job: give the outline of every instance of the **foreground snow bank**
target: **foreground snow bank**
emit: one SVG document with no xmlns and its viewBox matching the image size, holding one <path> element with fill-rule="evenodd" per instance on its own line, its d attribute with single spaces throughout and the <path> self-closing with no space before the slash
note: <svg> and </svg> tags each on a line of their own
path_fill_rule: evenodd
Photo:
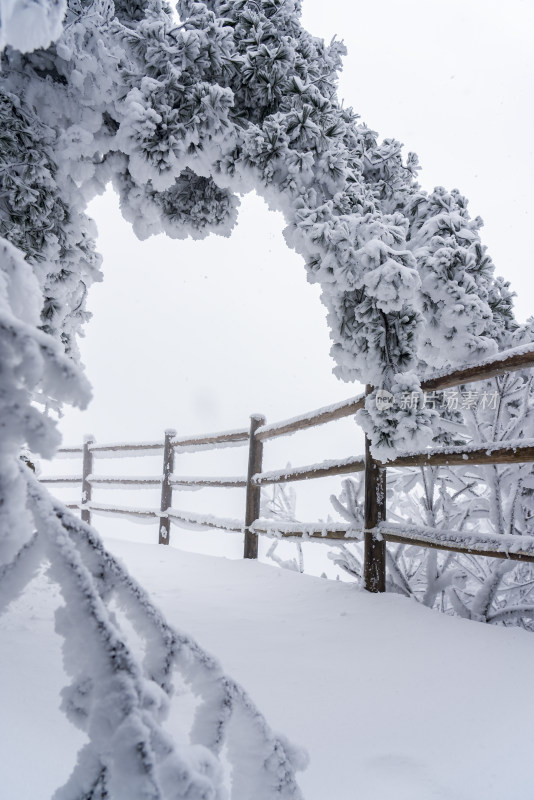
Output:
<svg viewBox="0 0 534 800">
<path fill-rule="evenodd" d="M 370 596 L 345 583 L 332 582 L 281 570 L 263 564 L 195 555 L 175 549 L 108 540 L 107 544 L 149 591 L 170 622 L 186 630 L 221 660 L 224 668 L 249 691 L 272 725 L 309 750 L 312 762 L 299 781 L 307 800 L 429 800 L 433 798 L 501 800 L 505 797 L 528 800 L 533 796 L 525 765 L 529 763 L 531 735 L 530 709 L 534 707 L 534 688 L 528 677 L 534 658 L 534 637 L 522 631 L 493 627 L 442 616 L 396 596 Z M 56 601 L 44 578 L 0 621 L 3 643 L 0 660 L 0 740 L 2 744 L 2 796 L 49 800 L 55 787 L 66 778 L 81 741 L 57 709 L 60 689 L 64 684 L 51 615 Z M 40 654 L 39 664 L 31 659 L 37 643 Z M 169 728 L 179 727 L 180 721 L 170 719 Z"/>
</svg>

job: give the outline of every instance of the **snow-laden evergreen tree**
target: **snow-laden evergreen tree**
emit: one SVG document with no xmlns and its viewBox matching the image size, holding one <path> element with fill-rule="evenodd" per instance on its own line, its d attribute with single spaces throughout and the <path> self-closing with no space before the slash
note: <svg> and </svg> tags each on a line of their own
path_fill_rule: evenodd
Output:
<svg viewBox="0 0 534 800">
<path fill-rule="evenodd" d="M 299 23 L 299 2 L 180 2 L 181 25 L 161 2 L 111 4 L 102 0 L 88 6 L 72 0 L 66 12 L 64 31 L 53 47 L 24 54 L 8 48 L 3 59 L 2 88 L 9 115 L 9 96 L 19 99 L 18 114 L 39 144 L 40 164 L 21 167 L 16 142 L 5 143 L 11 165 L 5 176 L 12 199 L 5 209 L 7 237 L 34 262 L 39 256 L 45 330 L 56 333 L 72 348 L 73 330 L 84 318 L 84 294 L 98 274 L 98 260 L 93 250 L 91 225 L 82 213 L 87 200 L 112 180 L 118 192 L 123 213 L 141 238 L 163 231 L 174 237 L 229 233 L 236 218 L 237 193 L 255 188 L 287 218 L 286 240 L 305 257 L 309 279 L 322 285 L 340 378 L 357 379 L 394 391 L 417 390 L 421 364 L 456 363 L 496 349 L 493 335 L 498 314 L 490 303 L 493 269 L 478 236 L 479 220 L 470 220 L 462 196 L 439 189 L 429 196 L 416 184 L 417 158 L 411 153 L 404 160 L 399 142 L 389 139 L 382 141 L 339 102 L 335 92 L 344 46 L 334 41 L 328 46 L 308 34 Z M 371 396 L 363 418 L 377 455 L 386 458 L 399 449 L 415 449 L 433 438 L 431 409 L 418 407 L 378 411 Z M 42 230 L 30 198 L 48 185 L 46 202 L 59 205 L 43 212 L 51 222 L 38 257 L 34 243 L 24 240 L 24 217 L 32 231 Z M 450 275 L 461 262 L 464 275 L 460 281 Z M 454 347 L 439 346 L 454 339 Z"/>
</svg>

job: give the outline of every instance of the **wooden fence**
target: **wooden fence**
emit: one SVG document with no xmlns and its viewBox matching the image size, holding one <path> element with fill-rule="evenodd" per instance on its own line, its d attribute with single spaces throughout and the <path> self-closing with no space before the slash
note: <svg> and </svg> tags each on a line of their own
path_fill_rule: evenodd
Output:
<svg viewBox="0 0 534 800">
<path fill-rule="evenodd" d="M 82 519 L 90 523 L 91 511 L 159 519 L 159 544 L 169 544 L 171 521 L 244 533 L 244 558 L 258 558 L 258 535 L 276 535 L 283 538 L 299 538 L 346 541 L 364 540 L 364 585 L 371 592 L 385 592 L 386 541 L 534 563 L 534 536 L 501 535 L 435 530 L 410 525 L 388 524 L 386 517 L 386 473 L 388 468 L 447 465 L 521 463 L 534 462 L 534 440 L 522 440 L 512 443 L 486 443 L 480 446 L 438 448 L 400 456 L 386 464 L 373 459 L 367 438 L 364 456 L 277 471 L 262 472 L 263 445 L 265 441 L 290 434 L 353 415 L 364 406 L 365 395 L 285 421 L 267 425 L 264 417 L 257 415 L 251 417 L 249 429 L 192 437 L 177 437 L 174 430 L 165 431 L 164 442 L 154 442 L 100 445 L 88 437 L 82 447 L 60 448 L 60 453 L 73 456 L 79 454 L 83 459 L 82 476 L 58 476 L 41 478 L 44 483 L 67 486 L 82 484 L 82 502 L 69 507 L 81 509 Z M 344 523 L 317 524 L 273 522 L 259 519 L 261 486 L 363 472 L 365 481 L 364 528 Z M 249 445 L 248 476 L 235 478 L 181 477 L 174 475 L 174 455 L 177 450 L 210 449 Z M 445 390 L 534 366 L 534 344 L 504 352 L 495 357 L 465 368 L 437 373 L 421 382 L 424 393 Z M 246 489 L 244 522 L 185 512 L 172 508 L 173 486 L 197 488 L 206 487 L 241 487 Z M 134 453 L 160 453 L 163 458 L 162 476 L 135 478 L 97 476 L 93 472 L 93 454 L 124 456 Z M 147 509 L 106 506 L 92 502 L 92 488 L 99 485 L 140 487 L 161 486 L 160 509 Z"/>
</svg>

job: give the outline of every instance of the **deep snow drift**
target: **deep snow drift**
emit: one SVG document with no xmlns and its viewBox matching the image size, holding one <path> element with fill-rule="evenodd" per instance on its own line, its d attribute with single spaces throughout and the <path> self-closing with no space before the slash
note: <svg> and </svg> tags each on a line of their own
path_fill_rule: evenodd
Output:
<svg viewBox="0 0 534 800">
<path fill-rule="evenodd" d="M 190 633 L 219 658 L 226 671 L 244 685 L 272 725 L 308 750 L 312 763 L 299 779 L 306 800 L 431 800 L 435 798 L 455 800 L 531 800 L 532 788 L 527 768 L 531 757 L 534 687 L 530 678 L 534 654 L 534 636 L 519 630 L 493 627 L 440 615 L 396 595 L 371 596 L 346 583 L 329 581 L 283 570 L 265 564 L 198 555 L 156 545 L 135 544 L 107 538 L 108 547 L 125 561 L 132 574 L 146 587 L 171 624 Z M 3 644 L 0 657 L 0 740 L 2 744 L 0 798 L 50 800 L 53 790 L 67 778 L 83 738 L 58 711 L 59 693 L 66 680 L 61 668 L 60 640 L 53 632 L 53 608 L 58 601 L 56 593 L 43 575 L 0 621 Z M 175 735 L 183 736 L 183 720 L 172 717 L 168 722 Z"/>
</svg>

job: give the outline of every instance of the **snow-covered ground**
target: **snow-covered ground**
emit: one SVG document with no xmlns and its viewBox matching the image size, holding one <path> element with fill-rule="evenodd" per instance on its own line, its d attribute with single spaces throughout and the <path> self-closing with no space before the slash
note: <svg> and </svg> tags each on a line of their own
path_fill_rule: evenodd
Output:
<svg viewBox="0 0 534 800">
<path fill-rule="evenodd" d="M 195 554 L 174 549 L 107 538 L 107 544 L 146 588 L 174 626 L 186 630 L 221 660 L 224 669 L 245 686 L 272 726 L 308 750 L 312 762 L 299 779 L 306 800 L 479 800 L 531 800 L 533 794 L 530 770 L 532 743 L 534 636 L 519 630 L 493 627 L 440 615 L 396 595 L 370 596 L 348 583 L 324 580 L 259 563 Z M 54 589 L 42 575 L 0 620 L 2 647 L 0 653 L 0 799 L 13 800 L 49 800 L 54 790 L 68 775 L 83 738 L 58 711 L 59 693 L 66 680 L 61 667 L 60 640 L 53 631 L 53 610 L 59 599 Z"/>
</svg>

